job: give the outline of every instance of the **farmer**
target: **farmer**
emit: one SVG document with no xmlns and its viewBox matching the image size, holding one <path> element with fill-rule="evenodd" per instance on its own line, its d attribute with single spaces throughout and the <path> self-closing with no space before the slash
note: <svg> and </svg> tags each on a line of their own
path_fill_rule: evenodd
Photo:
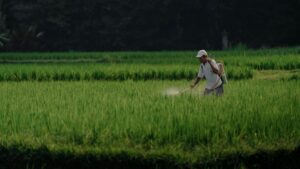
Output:
<svg viewBox="0 0 300 169">
<path fill-rule="evenodd" d="M 198 84 L 201 79 L 206 78 L 207 82 L 204 93 L 202 94 L 207 95 L 208 95 L 215 92 L 216 95 L 219 96 L 223 94 L 224 90 L 222 81 L 220 77 L 221 71 L 220 73 L 219 68 L 215 60 L 209 58 L 207 52 L 204 50 L 200 50 L 197 55 L 196 57 L 198 58 L 201 64 L 200 65 L 199 72 L 195 81 L 191 86 L 191 88 L 193 88 Z"/>
</svg>

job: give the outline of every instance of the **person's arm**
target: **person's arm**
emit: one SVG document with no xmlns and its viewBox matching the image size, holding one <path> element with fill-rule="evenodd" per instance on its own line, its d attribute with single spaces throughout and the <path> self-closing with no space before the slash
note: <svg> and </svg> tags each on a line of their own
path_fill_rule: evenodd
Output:
<svg viewBox="0 0 300 169">
<path fill-rule="evenodd" d="M 190 87 L 193 88 L 197 85 L 202 78 L 204 78 L 203 66 L 202 68 L 202 66 L 204 65 L 200 65 L 199 71 L 197 76 L 194 82 Z"/>
<path fill-rule="evenodd" d="M 201 79 L 201 77 L 198 77 L 198 75 L 194 82 L 190 87 L 193 88 L 198 84 Z"/>
<path fill-rule="evenodd" d="M 218 65 L 209 58 L 207 60 L 211 67 L 214 73 L 219 75 L 220 74 L 219 70 L 216 66 Z"/>
</svg>

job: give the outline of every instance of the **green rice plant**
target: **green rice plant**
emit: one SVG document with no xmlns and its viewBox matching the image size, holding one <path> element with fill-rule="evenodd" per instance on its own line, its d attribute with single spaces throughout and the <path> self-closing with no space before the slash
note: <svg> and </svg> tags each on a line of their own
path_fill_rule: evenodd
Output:
<svg viewBox="0 0 300 169">
<path fill-rule="evenodd" d="M 299 79 L 298 72 L 300 67 L 299 56 L 299 48 L 281 48 L 269 50 L 255 50 L 211 51 L 217 61 L 224 60 L 227 76 L 230 81 L 225 87 L 225 92 L 222 97 L 208 96 L 203 98 L 202 93 L 206 82 L 201 81 L 199 87 L 176 96 L 168 96 L 165 91 L 171 88 L 178 88 L 178 92 L 189 87 L 190 81 L 196 77 L 199 69 L 199 62 L 194 56 L 196 51 L 180 52 L 99 52 L 87 53 L 83 52 L 63 53 L 0 53 L 0 61 L 25 61 L 29 59 L 38 60 L 63 60 L 90 59 L 96 63 L 14 64 L 1 64 L 0 69 L 0 149 L 21 148 L 26 147 L 43 151 L 45 149 L 55 153 L 60 151 L 68 153 L 76 153 L 82 156 L 92 153 L 108 159 L 120 154 L 121 160 L 141 158 L 146 161 L 150 159 L 166 159 L 182 166 L 194 168 L 200 164 L 219 159 L 230 158 L 236 155 L 243 158 L 250 156 L 258 152 L 281 150 L 291 151 L 300 146 L 300 134 Z M 263 76 L 267 76 L 268 72 L 279 73 L 273 80 L 254 78 L 254 73 Z"/>
<path fill-rule="evenodd" d="M 74 63 L 80 61 L 84 63 L 121 64 L 149 64 L 164 65 L 169 64 L 173 65 L 184 64 L 197 65 L 198 61 L 195 57 L 197 51 L 164 51 L 162 52 L 76 52 L 54 53 L 0 53 L 0 63 L 6 63 L 12 61 L 16 63 L 24 61 L 27 63 L 29 62 L 36 63 L 48 61 L 50 62 L 64 60 L 64 62 Z M 279 48 L 271 49 L 249 50 L 251 49 L 243 50 L 213 51 L 208 51 L 210 56 L 219 61 L 224 61 L 225 65 L 234 66 L 251 66 L 252 68 L 263 69 L 290 69 L 300 68 L 299 55 L 299 47 L 292 48 Z"/>
<path fill-rule="evenodd" d="M 136 72 L 134 72 L 133 75 L 133 80 L 136 80 L 134 81 L 142 79 L 142 75 L 140 73 Z"/>
<path fill-rule="evenodd" d="M 93 80 L 101 80 L 105 79 L 105 74 L 102 72 L 96 71 L 98 72 L 93 72 L 91 76 Z"/>
<path fill-rule="evenodd" d="M 21 79 L 21 78 L 18 72 L 14 72 L 10 74 L 6 74 L 6 80 L 9 81 L 20 81 Z"/>
<path fill-rule="evenodd" d="M 60 80 L 59 75 L 59 73 L 55 72 L 54 71 L 52 78 L 55 82 L 56 81 Z"/>
<path fill-rule="evenodd" d="M 50 81 L 54 79 L 52 78 L 50 73 L 48 72 L 38 72 L 37 77 L 37 81 L 41 82 L 42 81 Z"/>
<path fill-rule="evenodd" d="M 74 81 L 75 79 L 75 74 L 71 72 L 67 73 L 66 77 L 67 75 L 66 79 L 69 81 Z"/>
<path fill-rule="evenodd" d="M 23 72 L 21 74 L 21 79 L 22 81 L 26 81 L 29 80 L 29 75 L 27 73 Z"/>
<path fill-rule="evenodd" d="M 59 79 L 59 80 L 64 81 L 68 80 L 67 73 L 66 72 L 63 72 L 59 73 L 59 77 L 58 75 Z"/>
<path fill-rule="evenodd" d="M 253 71 L 251 69 L 247 68 L 243 68 L 231 67 L 226 70 L 227 78 L 230 79 L 236 80 L 247 79 L 251 79 L 253 76 Z"/>
<path fill-rule="evenodd" d="M 78 72 L 76 72 L 74 76 L 74 80 L 76 81 L 80 81 L 81 79 L 81 74 Z"/>
<path fill-rule="evenodd" d="M 45 72 L 45 77 L 46 81 L 48 81 L 53 80 L 50 73 L 49 72 Z"/>
<path fill-rule="evenodd" d="M 85 73 L 81 72 L 81 68 L 75 66 L 70 68 L 66 66 L 66 67 L 63 66 L 58 69 L 54 66 L 44 67 L 40 67 L 36 66 L 36 68 L 24 67 L 18 67 L 18 72 L 13 72 L 14 68 L 9 69 L 0 71 L 0 75 L 1 73 L 4 77 L 4 73 L 8 77 L 3 80 L 16 81 L 24 80 L 41 81 L 47 81 L 51 80 L 58 81 L 68 81 L 93 80 L 118 80 L 122 81 L 127 80 L 162 80 L 166 79 L 171 80 L 181 80 L 183 79 L 190 80 L 196 77 L 198 71 L 197 66 L 195 69 L 194 67 L 182 68 L 175 66 L 169 66 L 161 67 L 153 65 L 145 68 L 142 66 L 137 66 L 132 68 L 127 65 L 121 66 L 120 65 L 118 69 L 114 69 L 114 65 L 88 70 L 85 70 Z M 227 67 L 228 78 L 236 80 L 243 79 L 248 79 L 253 77 L 253 71 L 249 68 Z M 114 70 L 110 69 L 113 68 Z"/>
<path fill-rule="evenodd" d="M 91 80 L 92 77 L 91 77 L 89 73 L 84 73 L 84 75 L 83 79 L 87 81 Z"/>
<path fill-rule="evenodd" d="M 34 71 L 33 70 L 30 74 L 30 80 L 34 81 L 35 80 L 37 79 L 37 73 Z"/>
<path fill-rule="evenodd" d="M 0 68 L 0 73 L 4 77 L 10 77 L 3 79 L 14 81 L 20 80 L 14 76 L 15 72 L 21 73 L 21 76 L 27 74 L 27 80 L 38 80 L 35 76 L 30 73 L 49 72 L 52 80 L 59 81 L 57 80 L 64 81 L 70 80 L 75 81 L 87 79 L 100 80 L 165 80 L 181 80 L 185 79 L 190 80 L 196 77 L 199 68 L 199 63 L 195 56 L 191 57 L 192 52 L 131 52 L 103 53 L 73 53 L 73 55 L 66 53 L 61 53 L 57 56 L 56 53 L 33 53 L 33 57 L 43 56 L 57 58 L 61 57 L 80 58 L 80 54 L 84 55 L 82 57 L 95 55 L 95 58 L 102 56 L 115 58 L 115 57 L 119 60 L 126 59 L 126 62 L 103 64 L 92 63 L 64 64 L 2 64 Z M 228 78 L 235 80 L 253 78 L 253 70 L 274 70 L 272 69 L 296 70 L 300 68 L 298 48 L 291 48 L 286 49 L 279 49 L 252 51 L 253 50 L 239 51 L 211 52 L 216 54 L 215 60 L 224 60 L 225 65 L 225 69 L 228 74 Z M 72 73 L 68 72 L 79 72 L 76 76 Z M 60 76 L 66 71 L 65 77 Z M 9 53 L 10 56 L 14 58 L 13 54 Z M 103 72 L 101 73 L 93 73 L 95 72 Z M 27 52 L 25 55 L 29 55 Z M 21 80 L 26 78 L 20 78 Z"/>
<path fill-rule="evenodd" d="M 45 76 L 43 72 L 39 72 L 37 76 L 37 81 L 46 81 L 46 80 Z"/>
<path fill-rule="evenodd" d="M 146 159 L 154 154 L 159 156 L 169 154 L 179 157 L 189 164 L 219 158 L 227 154 L 239 154 L 248 155 L 263 150 L 292 149 L 299 146 L 300 138 L 299 90 L 300 82 L 296 80 L 286 81 L 276 81 L 249 80 L 245 81 L 234 81 L 225 86 L 225 94 L 221 97 L 210 96 L 206 97 L 200 96 L 205 84 L 201 83 L 199 88 L 178 96 L 172 97 L 164 95 L 163 91 L 173 85 L 184 89 L 188 85 L 186 81 L 151 81 L 95 82 L 23 82 L 19 83 L 9 82 L 1 82 L 0 89 L 0 120 L 1 144 L 6 145 L 20 144 L 30 147 L 44 146 L 54 151 L 60 149 L 67 151 L 75 150 L 83 154 L 91 151 L 106 156 L 113 154 L 115 150 L 137 154 L 142 153 Z"/>
<path fill-rule="evenodd" d="M 300 75 L 296 74 L 294 74 L 288 77 L 284 77 L 280 78 L 280 80 L 285 81 L 296 81 L 300 80 Z"/>
<path fill-rule="evenodd" d="M 300 69 L 300 63 L 298 62 L 299 63 L 291 62 L 293 63 L 288 63 L 284 64 L 281 68 L 287 70 Z"/>
<path fill-rule="evenodd" d="M 300 67 L 300 63 L 294 62 L 286 62 L 280 63 L 282 62 L 276 62 L 276 63 L 272 61 L 262 61 L 264 62 L 259 62 L 253 63 L 253 62 L 246 65 L 248 66 L 258 70 L 268 70 L 281 69 L 288 70 L 299 69 Z"/>
</svg>

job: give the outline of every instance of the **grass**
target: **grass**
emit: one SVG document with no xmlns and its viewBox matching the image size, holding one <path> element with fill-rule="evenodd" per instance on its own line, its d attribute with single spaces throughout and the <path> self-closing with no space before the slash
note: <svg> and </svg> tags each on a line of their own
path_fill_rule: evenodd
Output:
<svg viewBox="0 0 300 169">
<path fill-rule="evenodd" d="M 190 80 L 196 77 L 199 67 L 198 65 L 178 64 L 153 65 L 149 64 L 47 64 L 43 65 L 35 64 L 5 64 L 0 67 L 0 81 L 79 81 L 84 80 L 88 81 L 92 80 L 116 80 L 120 81 L 129 80 Z M 253 72 L 251 68 L 235 67 L 228 67 L 226 69 L 227 77 L 231 80 L 249 79 L 253 77 Z"/>
<path fill-rule="evenodd" d="M 196 51 L 164 51 L 160 52 L 75 52 L 53 53 L 0 53 L 0 63 L 63 63 L 76 63 L 81 62 L 118 64 L 122 63 L 133 64 L 156 64 L 160 65 L 171 64 L 184 64 L 197 65 L 198 63 L 196 59 L 195 60 Z M 300 65 L 299 59 L 300 53 L 300 47 L 295 47 L 293 48 L 262 49 L 260 50 L 242 50 L 220 51 L 207 51 L 218 61 L 223 61 L 226 66 L 247 66 L 251 68 L 263 70 L 268 69 L 282 69 L 286 70 L 299 69 Z"/>
<path fill-rule="evenodd" d="M 141 153 L 147 156 L 148 152 L 163 154 L 174 154 L 191 162 L 215 158 L 225 153 L 252 153 L 262 149 L 271 150 L 280 148 L 291 149 L 299 146 L 300 139 L 299 86 L 299 81 L 249 81 L 233 82 L 226 87 L 226 93 L 222 98 L 210 97 L 204 98 L 193 92 L 179 97 L 169 97 L 162 95 L 162 91 L 170 86 L 184 86 L 188 84 L 186 81 L 176 82 L 134 82 L 129 81 L 119 83 L 115 82 L 89 83 L 85 82 L 35 83 L 30 82 L 18 83 L 2 83 L 0 90 L 1 94 L 0 99 L 0 121 L 1 143 L 10 145 L 17 144 L 23 144 L 35 147 L 42 145 L 52 149 L 63 147 L 72 147 L 84 152 L 94 148 L 107 151 L 111 150 L 129 150 L 134 153 Z"/>
<path fill-rule="evenodd" d="M 74 59 L 105 59 L 108 61 L 111 59 L 115 58 L 123 60 L 127 60 L 128 59 L 132 60 L 137 59 L 137 60 L 142 59 L 148 59 L 149 57 L 154 59 L 163 60 L 167 58 L 173 58 L 171 59 L 177 58 L 186 59 L 196 55 L 197 51 L 167 51 L 151 52 L 137 51 L 133 52 L 131 51 L 127 51 L 115 52 L 112 51 L 108 52 L 30 52 L 24 53 L 12 52 L 0 53 L 0 60 L 41 60 L 43 59 L 48 60 L 52 60 L 59 59 L 57 60 Z M 215 56 L 234 57 L 252 57 L 273 56 L 300 55 L 300 46 L 297 47 L 281 48 L 271 49 L 267 49 L 253 50 L 249 49 L 245 50 L 238 50 L 216 51 L 207 51 Z"/>
<path fill-rule="evenodd" d="M 288 79 L 292 79 L 294 77 L 299 78 L 300 74 L 300 70 L 298 69 L 294 69 L 296 70 L 265 70 L 255 71 L 253 75 L 256 79 L 272 80 L 276 80 L 280 79 L 284 80 Z"/>
<path fill-rule="evenodd" d="M 178 52 L 111 52 L 31 53 L 0 53 L 0 134 L 0 168 L 96 168 L 100 166 L 104 168 L 233 168 L 241 169 L 260 168 L 298 168 L 300 152 L 300 116 L 299 47 L 285 48 L 257 50 L 209 51 L 219 61 L 223 59 L 229 82 L 225 87 L 225 94 L 221 97 L 202 97 L 200 94 L 204 86 L 204 82 L 195 90 L 173 97 L 163 95 L 168 88 L 186 89 L 199 70 L 198 62 L 194 57 L 196 51 Z"/>
</svg>

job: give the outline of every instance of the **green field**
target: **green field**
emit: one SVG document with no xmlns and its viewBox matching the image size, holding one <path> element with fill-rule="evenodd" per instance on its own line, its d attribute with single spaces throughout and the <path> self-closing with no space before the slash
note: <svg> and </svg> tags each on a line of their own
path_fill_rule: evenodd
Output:
<svg viewBox="0 0 300 169">
<path fill-rule="evenodd" d="M 225 85 L 225 93 L 222 97 L 210 96 L 205 97 L 201 95 L 206 82 L 202 82 L 197 88 L 176 96 L 169 96 L 164 93 L 170 88 L 187 89 L 198 72 L 198 60 L 194 57 L 195 52 L 113 52 L 89 53 L 0 53 L 0 169 L 2 165 L 11 168 L 94 168 L 98 166 L 106 166 L 106 168 L 237 168 L 242 169 L 276 167 L 298 168 L 300 153 L 300 52 L 299 48 L 288 48 L 240 51 L 212 51 L 216 59 L 224 61 L 229 83 Z M 19 163 L 10 163 L 18 159 Z"/>
<path fill-rule="evenodd" d="M 129 80 L 191 80 L 197 75 L 198 65 L 180 64 L 161 64 L 157 65 L 149 64 L 99 64 L 92 63 L 88 64 L 87 63 L 69 64 L 49 64 L 42 64 L 44 65 L 36 64 L 27 64 L 23 65 L 17 64 L 5 64 L 0 67 L 0 81 L 92 81 L 99 80 L 103 81 L 110 80 L 116 80 L 120 81 Z M 251 68 L 247 67 L 227 66 L 226 72 L 229 79 L 237 80 L 253 78 L 253 71 Z"/>
</svg>

